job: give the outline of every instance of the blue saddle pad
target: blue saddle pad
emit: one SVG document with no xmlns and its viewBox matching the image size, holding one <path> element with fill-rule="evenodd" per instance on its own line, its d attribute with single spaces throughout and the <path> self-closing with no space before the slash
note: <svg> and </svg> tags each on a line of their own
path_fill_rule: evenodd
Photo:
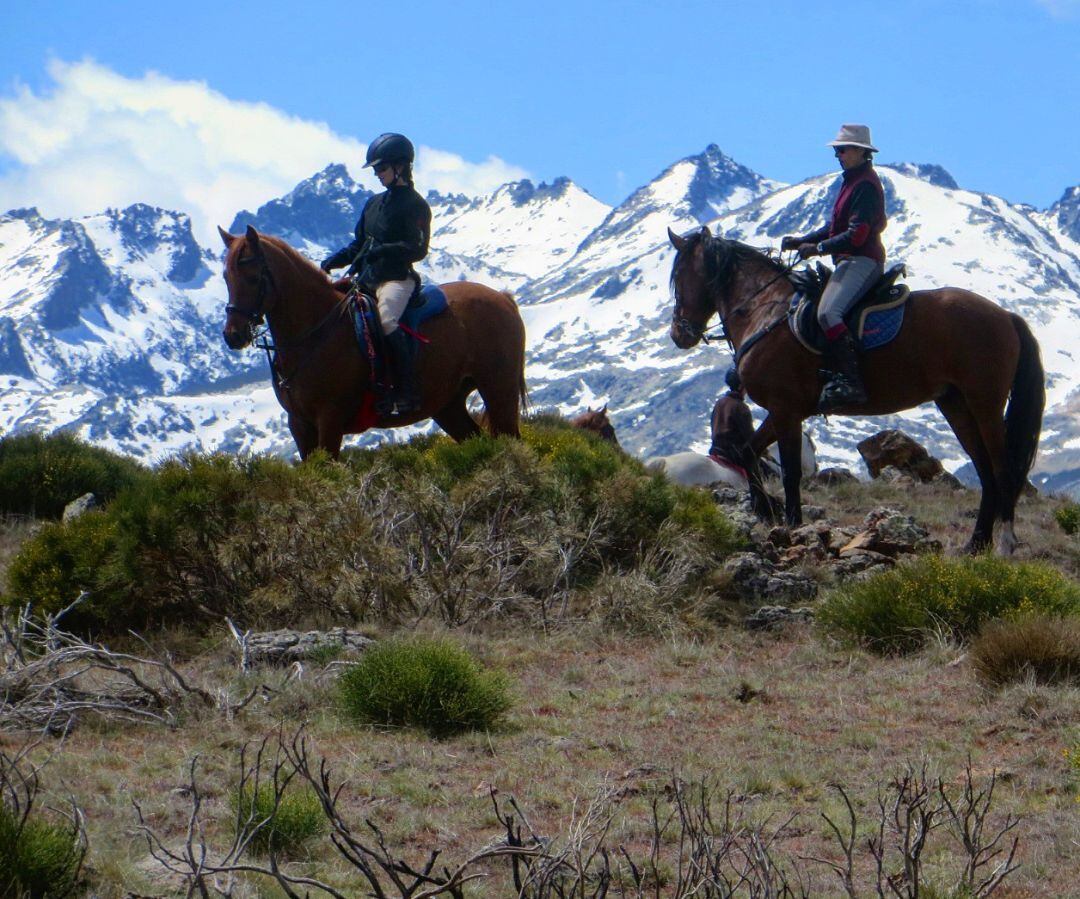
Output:
<svg viewBox="0 0 1080 899">
<path fill-rule="evenodd" d="M 910 292 L 906 285 L 893 284 L 888 290 L 866 298 L 857 303 L 844 318 L 849 330 L 854 335 L 860 349 L 864 351 L 886 345 L 895 338 L 903 324 L 905 310 Z M 792 332 L 801 343 L 815 353 L 823 353 L 826 339 L 817 320 L 816 304 L 811 303 L 802 292 L 797 292 L 792 296 L 788 319 Z"/>
<path fill-rule="evenodd" d="M 443 290 L 435 284 L 424 284 L 410 302 L 400 320 L 410 329 L 415 330 L 424 322 L 436 315 L 446 310 L 448 303 L 447 298 Z"/>
</svg>

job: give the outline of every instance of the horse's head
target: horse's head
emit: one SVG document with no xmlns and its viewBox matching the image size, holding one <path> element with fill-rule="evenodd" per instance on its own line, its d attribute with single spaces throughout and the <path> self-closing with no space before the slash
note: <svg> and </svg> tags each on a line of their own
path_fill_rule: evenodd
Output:
<svg viewBox="0 0 1080 899">
<path fill-rule="evenodd" d="M 600 410 L 594 410 L 590 409 L 571 420 L 571 424 L 578 429 L 594 432 L 602 439 L 613 444 L 618 448 L 619 444 L 614 428 L 607 414 L 607 408 L 606 404 Z"/>
<path fill-rule="evenodd" d="M 224 266 L 224 276 L 228 289 L 228 302 L 223 336 L 226 343 L 232 350 L 238 350 L 250 344 L 254 338 L 256 327 L 262 323 L 267 312 L 274 284 L 273 276 L 270 272 L 258 232 L 249 225 L 244 236 L 233 235 L 219 227 L 219 232 L 227 249 Z"/>
<path fill-rule="evenodd" d="M 704 249 L 711 237 L 708 227 L 704 226 L 685 235 L 677 235 L 669 227 L 668 232 L 670 241 L 677 251 L 672 270 L 671 283 L 675 301 L 670 332 L 672 341 L 681 349 L 691 348 L 701 340 L 709 320 L 716 311 L 710 299 Z"/>
</svg>

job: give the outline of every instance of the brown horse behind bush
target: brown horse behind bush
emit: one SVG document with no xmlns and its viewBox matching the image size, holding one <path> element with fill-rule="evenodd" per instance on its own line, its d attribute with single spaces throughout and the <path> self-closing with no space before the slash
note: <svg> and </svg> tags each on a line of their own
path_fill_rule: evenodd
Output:
<svg viewBox="0 0 1080 899">
<path fill-rule="evenodd" d="M 911 292 L 902 328 L 892 342 L 861 355 L 860 363 L 869 397 L 865 404 L 840 410 L 841 415 L 887 415 L 932 401 L 937 405 L 975 466 L 983 489 L 969 549 L 976 551 L 991 545 L 996 519 L 1002 522 L 999 551 L 1009 555 L 1017 544 L 1013 528 L 1015 506 L 1036 453 L 1045 399 L 1044 375 L 1038 344 L 1024 320 L 971 291 L 951 288 Z M 668 234 L 677 251 L 671 277 L 675 300 L 670 336 L 680 349 L 695 346 L 715 313 L 735 350 L 740 377 L 750 397 L 769 414 L 755 435 L 757 453 L 775 440 L 779 441 L 787 523 L 801 524 L 800 463 L 801 422 L 815 413 L 820 389 L 818 374 L 820 358 L 802 346 L 784 324 L 793 287 L 786 276 L 790 271 L 773 258 L 745 244 L 712 236 L 706 227 L 687 235 Z"/>
<path fill-rule="evenodd" d="M 373 411 L 370 363 L 359 345 L 346 298 L 318 268 L 281 239 L 260 234 L 250 225 L 243 237 L 218 229 L 227 248 L 224 270 L 229 296 L 223 337 L 230 348 L 237 350 L 253 342 L 256 327 L 266 320 L 273 349 L 273 386 L 302 459 L 320 447 L 336 458 L 344 435 L 376 427 L 399 427 L 431 418 L 457 442 L 481 432 L 465 405 L 470 392 L 477 389 L 486 405 L 486 422 L 492 434 L 519 436 L 519 415 L 528 398 L 524 378 L 525 328 L 512 295 L 464 280 L 442 285 L 449 308 L 421 325 L 422 344 L 417 355 L 417 376 L 421 399 L 419 411 L 407 416 L 379 417 Z"/>
</svg>

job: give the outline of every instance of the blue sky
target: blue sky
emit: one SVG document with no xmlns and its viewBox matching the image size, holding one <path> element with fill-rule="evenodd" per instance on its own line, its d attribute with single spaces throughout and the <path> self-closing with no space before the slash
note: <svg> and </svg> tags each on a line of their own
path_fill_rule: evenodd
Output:
<svg viewBox="0 0 1080 899">
<path fill-rule="evenodd" d="M 382 130 L 400 130 L 445 154 L 428 167 L 441 186 L 480 190 L 503 176 L 570 177 L 605 202 L 616 203 L 677 159 L 715 143 L 732 157 L 771 178 L 792 182 L 835 168 L 825 144 L 843 121 L 870 122 L 882 161 L 939 162 L 964 186 L 1045 208 L 1080 176 L 1080 0 L 899 0 L 856 4 L 710 0 L 512 3 L 474 2 L 343 3 L 321 0 L 293 3 L 188 0 L 179 4 L 0 0 L 0 208 L 36 202 L 55 214 L 87 211 L 52 207 L 130 202 L 125 193 L 162 186 L 161 205 L 176 196 L 210 204 L 259 202 L 258 193 L 307 177 L 326 153 L 362 153 L 363 144 Z M 157 117 L 178 121 L 171 108 L 145 99 L 153 92 L 185 97 L 185 127 L 206 137 L 194 150 L 175 131 L 153 132 Z M 125 119 L 110 100 L 110 90 L 127 95 Z M 230 103 L 245 113 L 232 121 Z M 171 195 L 161 183 L 176 179 Z"/>
</svg>

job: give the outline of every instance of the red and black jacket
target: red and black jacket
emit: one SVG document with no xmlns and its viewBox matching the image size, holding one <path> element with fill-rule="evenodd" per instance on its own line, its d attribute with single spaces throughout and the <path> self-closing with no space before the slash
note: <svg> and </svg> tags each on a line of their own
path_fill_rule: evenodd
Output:
<svg viewBox="0 0 1080 899">
<path fill-rule="evenodd" d="M 845 256 L 866 256 L 884 264 L 885 253 L 881 235 L 887 223 L 883 188 L 870 160 L 861 165 L 843 172 L 843 183 L 835 203 L 831 220 L 828 225 L 799 239 L 801 243 L 821 243 L 824 254 L 832 254 L 834 262 Z"/>
</svg>

